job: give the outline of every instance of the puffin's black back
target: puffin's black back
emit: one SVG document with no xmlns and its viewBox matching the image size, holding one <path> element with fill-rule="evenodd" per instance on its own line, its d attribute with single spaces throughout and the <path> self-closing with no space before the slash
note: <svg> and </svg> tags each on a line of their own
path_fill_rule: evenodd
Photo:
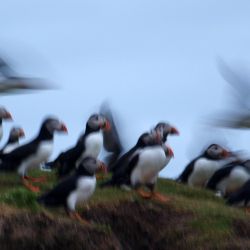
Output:
<svg viewBox="0 0 250 250">
<path fill-rule="evenodd" d="M 233 205 L 241 202 L 245 202 L 244 203 L 245 206 L 250 200 L 250 180 L 248 180 L 241 188 L 229 196 L 226 202 L 229 205 Z"/>
<path fill-rule="evenodd" d="M 39 145 L 39 141 L 36 139 L 30 142 L 15 149 L 9 153 L 8 154 L 4 154 L 1 156 L 2 162 L 0 165 L 0 172 L 1 170 L 6 171 L 12 171 L 16 169 L 24 159 L 25 159 L 36 152 Z"/>
<path fill-rule="evenodd" d="M 229 163 L 222 168 L 216 171 L 209 180 L 206 186 L 208 189 L 215 190 L 218 183 L 225 178 L 230 175 L 231 171 L 237 166 L 239 166 L 239 164 L 237 163 Z"/>
<path fill-rule="evenodd" d="M 200 156 L 198 157 L 193 160 L 187 165 L 182 173 L 177 179 L 176 181 L 184 183 L 187 183 L 188 181 L 188 179 L 190 175 L 193 171 L 195 162 L 200 158 L 202 157 Z"/>
<path fill-rule="evenodd" d="M 66 203 L 68 195 L 74 190 L 77 188 L 77 182 L 80 177 L 87 176 L 92 176 L 96 173 L 88 171 L 86 164 L 84 163 L 88 163 L 88 161 L 91 161 L 97 164 L 95 159 L 91 158 L 92 157 L 88 157 L 84 159 L 83 160 L 79 166 L 78 169 L 76 169 L 74 174 L 64 179 L 60 182 L 50 191 L 46 193 L 38 198 L 38 202 L 44 205 L 49 206 L 55 206 L 64 205 L 66 208 Z"/>
</svg>

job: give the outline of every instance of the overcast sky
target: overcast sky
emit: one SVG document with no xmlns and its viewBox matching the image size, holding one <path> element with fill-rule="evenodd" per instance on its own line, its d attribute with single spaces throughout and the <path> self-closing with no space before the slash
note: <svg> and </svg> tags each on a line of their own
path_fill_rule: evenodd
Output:
<svg viewBox="0 0 250 250">
<path fill-rule="evenodd" d="M 235 149 L 248 149 L 250 134 L 246 131 L 217 130 L 200 125 L 204 117 L 227 105 L 227 84 L 220 75 L 216 66 L 216 57 L 221 56 L 232 66 L 239 60 L 248 66 L 250 55 L 250 2 L 246 0 L 208 0 L 204 1 L 196 0 L 160 0 L 156 1 L 142 0 L 128 0 L 124 1 L 110 0 L 77 0 L 66 1 L 60 0 L 6 0 L 1 2 L 0 13 L 0 53 L 11 61 L 16 70 L 26 76 L 42 77 L 56 84 L 60 89 L 41 92 L 34 94 L 1 97 L 1 104 L 12 112 L 16 124 L 23 127 L 27 136 L 24 142 L 31 139 L 37 132 L 44 117 L 49 114 L 55 114 L 67 124 L 69 131 L 69 136 L 59 135 L 55 137 L 55 147 L 53 157 L 60 151 L 72 145 L 85 127 L 85 122 L 92 112 L 98 111 L 101 103 L 108 99 L 121 125 L 121 136 L 127 148 L 135 144 L 140 134 L 148 130 L 160 120 L 169 121 L 179 129 L 181 136 L 168 138 L 176 156 L 165 170 L 161 174 L 168 177 L 176 177 L 191 158 L 195 156 L 206 142 L 217 135 Z M 13 123 L 4 123 L 5 137 Z"/>
</svg>

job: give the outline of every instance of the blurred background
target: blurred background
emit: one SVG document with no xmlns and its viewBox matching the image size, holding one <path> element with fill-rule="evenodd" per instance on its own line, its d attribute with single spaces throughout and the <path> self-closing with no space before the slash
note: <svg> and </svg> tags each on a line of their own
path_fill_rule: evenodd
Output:
<svg viewBox="0 0 250 250">
<path fill-rule="evenodd" d="M 218 112 L 229 109 L 234 106 L 232 89 L 224 79 L 217 64 L 217 58 L 221 57 L 235 73 L 241 75 L 242 71 L 249 72 L 250 44 L 249 14 L 250 2 L 246 0 L 230 1 L 168 0 L 148 1 L 150 0 L 125 1 L 105 0 L 73 0 L 69 1 L 51 0 L 10 0 L 1 2 L 0 28 L 0 56 L 8 61 L 13 68 L 22 75 L 29 77 L 40 77 L 46 79 L 54 88 L 44 91 L 19 95 L 2 95 L 0 104 L 4 106 L 12 113 L 15 124 L 22 126 L 26 133 L 26 140 L 30 140 L 37 132 L 44 117 L 49 114 L 55 114 L 68 125 L 69 136 L 56 136 L 53 158 L 61 151 L 75 143 L 80 133 L 84 130 L 86 121 L 90 114 L 98 111 L 103 101 L 108 101 L 113 111 L 119 127 L 120 135 L 126 149 L 135 144 L 140 134 L 150 129 L 159 121 L 168 121 L 180 130 L 180 137 L 169 137 L 168 141 L 175 153 L 175 157 L 161 175 L 167 177 L 176 177 L 181 171 L 189 160 L 196 156 L 209 142 L 219 142 L 235 150 L 249 150 L 250 131 L 219 128 L 211 125 L 210 121 L 219 116 Z M 5 142 L 9 129 L 13 123 L 4 123 L 5 137 L 1 143 Z"/>
</svg>

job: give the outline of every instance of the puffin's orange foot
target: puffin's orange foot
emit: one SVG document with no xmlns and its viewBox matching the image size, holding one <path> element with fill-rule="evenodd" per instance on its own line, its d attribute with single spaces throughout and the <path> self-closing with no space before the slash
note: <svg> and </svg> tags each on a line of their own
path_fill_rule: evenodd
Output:
<svg viewBox="0 0 250 250">
<path fill-rule="evenodd" d="M 85 225 L 90 226 L 91 224 L 91 223 L 80 216 L 79 213 L 75 212 L 69 212 L 69 217 L 72 219 L 77 220 L 81 223 Z"/>
<path fill-rule="evenodd" d="M 22 181 L 24 186 L 31 191 L 35 193 L 36 193 L 40 192 L 40 188 L 35 186 L 34 186 L 27 181 L 28 180 L 23 179 L 23 181 Z"/>
<path fill-rule="evenodd" d="M 250 213 L 250 207 L 245 207 L 245 213 L 249 215 Z"/>
<path fill-rule="evenodd" d="M 168 197 L 159 193 L 155 192 L 153 192 L 151 196 L 152 199 L 162 202 L 164 202 L 164 203 L 169 201 L 172 199 Z"/>
<path fill-rule="evenodd" d="M 101 174 L 98 174 L 96 177 L 97 180 L 101 180 L 105 179 L 105 175 Z"/>
<path fill-rule="evenodd" d="M 142 198 L 147 199 L 151 198 L 151 194 L 140 189 L 136 191 L 138 195 L 140 195 Z"/>
<path fill-rule="evenodd" d="M 46 182 L 47 179 L 46 176 L 36 177 L 25 176 L 24 178 L 30 181 L 37 183 L 41 183 Z"/>
</svg>

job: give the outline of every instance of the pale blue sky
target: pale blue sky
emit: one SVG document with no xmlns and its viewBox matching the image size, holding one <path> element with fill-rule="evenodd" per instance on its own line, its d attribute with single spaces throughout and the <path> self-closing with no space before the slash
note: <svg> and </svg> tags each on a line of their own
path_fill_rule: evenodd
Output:
<svg viewBox="0 0 250 250">
<path fill-rule="evenodd" d="M 15 119 L 15 124 L 22 125 L 27 134 L 26 141 L 34 136 L 37 132 L 44 115 L 55 114 L 67 124 L 69 131 L 69 136 L 56 136 L 53 157 L 60 151 L 75 143 L 76 139 L 84 128 L 86 120 L 91 113 L 97 111 L 102 101 L 108 99 L 117 113 L 122 124 L 122 135 L 127 147 L 132 146 L 143 131 L 148 130 L 160 120 L 165 120 L 174 124 L 180 130 L 181 136 L 168 138 L 176 156 L 162 174 L 169 177 L 174 177 L 182 170 L 190 158 L 196 154 L 209 137 L 213 138 L 219 132 L 207 127 L 198 126 L 203 117 L 226 105 L 226 84 L 218 72 L 215 61 L 217 55 L 222 56 L 229 64 L 238 59 L 249 65 L 250 45 L 250 2 L 246 0 L 209 0 L 205 1 L 195 0 L 156 1 L 142 0 L 111 1 L 59 0 L 8 0 L 1 3 L 0 28 L 0 52 L 8 57 L 19 71 L 31 76 L 43 77 L 57 84 L 62 89 L 42 92 L 31 95 L 25 95 L 1 97 L 1 104 L 11 111 Z M 247 149 L 250 136 L 248 132 L 223 131 L 222 137 L 235 149 Z M 6 135 L 11 123 L 4 125 Z"/>
</svg>

